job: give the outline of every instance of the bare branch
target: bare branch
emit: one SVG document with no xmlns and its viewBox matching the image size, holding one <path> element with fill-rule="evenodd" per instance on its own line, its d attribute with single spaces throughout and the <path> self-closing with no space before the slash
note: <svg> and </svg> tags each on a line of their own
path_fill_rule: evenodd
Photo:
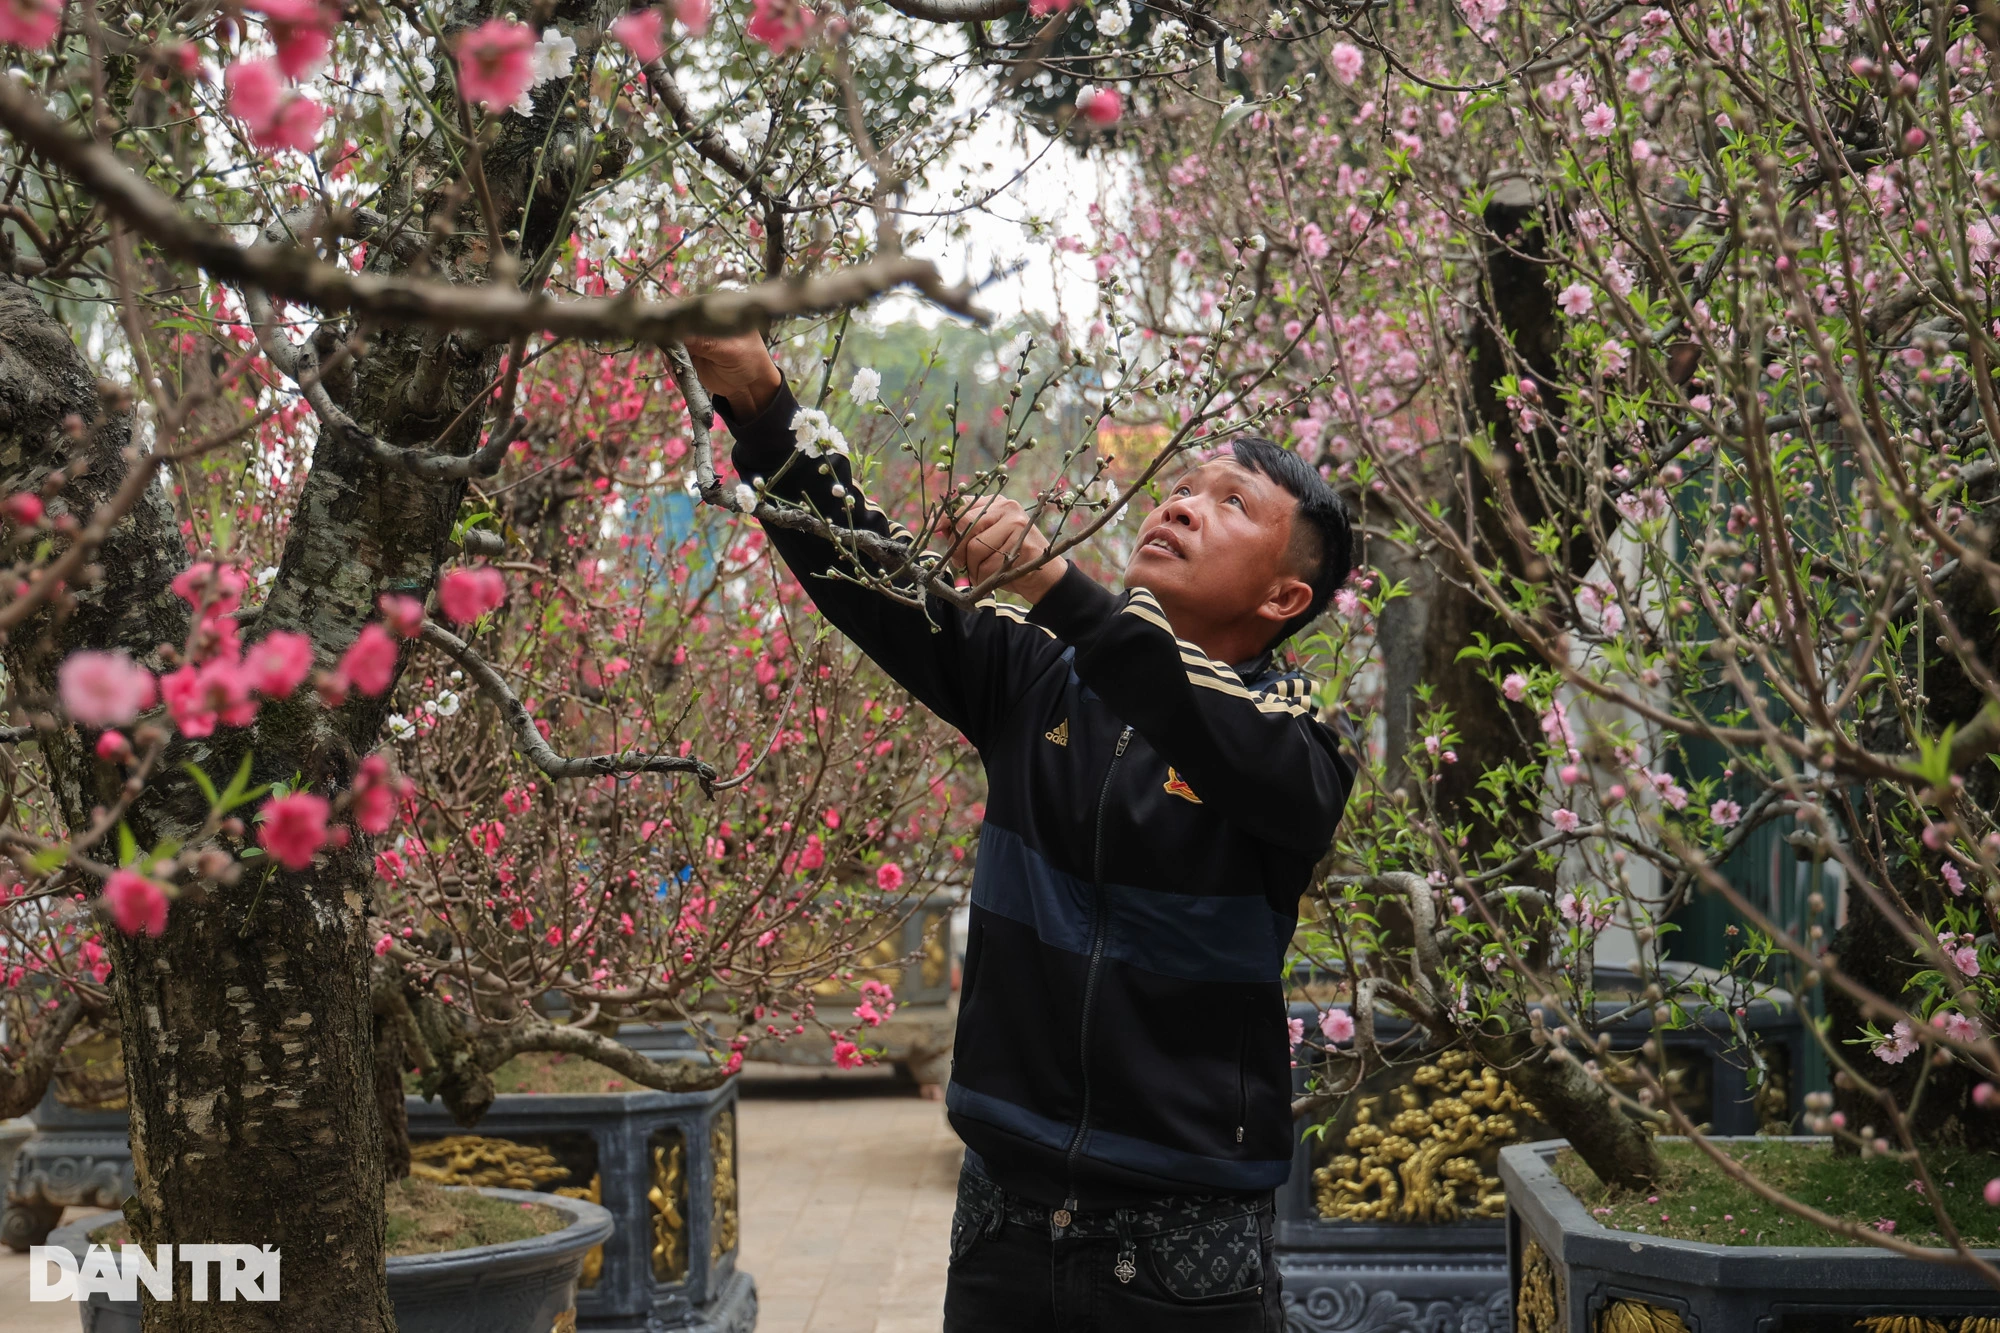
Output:
<svg viewBox="0 0 2000 1333">
<path fill-rule="evenodd" d="M 64 1042 L 84 1016 L 85 1008 L 82 1000 L 72 995 L 54 1016 L 41 1025 L 17 1067 L 10 1073 L 0 1077 L 0 1118 L 10 1118 L 26 1114 L 39 1102 L 45 1090 Z"/>
<path fill-rule="evenodd" d="M 547 1051 L 579 1056 L 606 1067 L 643 1086 L 666 1092 L 702 1091 L 719 1086 L 729 1076 L 722 1064 L 691 1059 L 659 1062 L 601 1033 L 579 1026 L 554 1024 L 538 1015 L 528 1014 L 519 1022 L 502 1029 L 488 1031 L 477 1038 L 481 1064 L 488 1070 L 497 1069 L 519 1053 Z"/>
<path fill-rule="evenodd" d="M 484 695 L 500 708 L 514 730 L 518 747 L 548 778 L 559 779 L 638 773 L 691 773 L 707 791 L 712 791 L 717 775 L 713 767 L 701 760 L 671 755 L 629 753 L 617 755 L 570 757 L 558 754 L 544 738 L 524 705 L 495 669 L 461 639 L 433 622 L 424 624 L 420 637 L 453 658 L 475 681 Z"/>
</svg>

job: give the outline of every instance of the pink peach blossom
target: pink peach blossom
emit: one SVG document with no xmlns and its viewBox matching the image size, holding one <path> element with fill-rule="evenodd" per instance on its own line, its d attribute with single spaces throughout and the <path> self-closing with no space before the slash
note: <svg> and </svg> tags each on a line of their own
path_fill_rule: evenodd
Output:
<svg viewBox="0 0 2000 1333">
<path fill-rule="evenodd" d="M 877 870 L 875 878 L 878 888 L 887 892 L 894 892 L 902 886 L 905 877 L 901 866 L 894 862 L 884 862 Z"/>
<path fill-rule="evenodd" d="M 252 646 L 245 655 L 243 665 L 251 689 L 267 698 L 276 699 L 290 696 L 312 671 L 313 645 L 307 636 L 298 632 L 280 630 L 272 633 Z"/>
<path fill-rule="evenodd" d="M 166 893 L 160 884 L 133 871 L 121 869 L 108 876 L 102 895 L 103 901 L 118 929 L 126 935 L 144 934 L 158 937 L 164 934 L 168 909 Z"/>
<path fill-rule="evenodd" d="M 496 109 L 512 105 L 532 82 L 535 33 L 527 25 L 508 19 L 493 18 L 462 36 L 457 45 L 459 93 L 471 103 L 483 102 Z"/>
<path fill-rule="evenodd" d="M 1113 88 L 1097 88 L 1079 96 L 1077 100 L 1077 107 L 1086 119 L 1097 126 L 1109 126 L 1118 122 L 1123 113 L 1123 101 L 1121 95 Z"/>
<path fill-rule="evenodd" d="M 302 78 L 313 70 L 325 57 L 330 49 L 333 30 L 339 19 L 338 8 L 331 10 L 313 0 L 263 0 L 255 9 L 264 14 L 268 33 L 277 48 L 276 62 L 282 73 L 294 80 Z"/>
<path fill-rule="evenodd" d="M 127 725 L 155 702 L 156 686 L 152 673 L 132 660 L 123 650 L 107 652 L 85 651 L 72 654 L 58 669 L 58 690 L 62 703 L 72 720 L 83 726 L 101 728 Z"/>
<path fill-rule="evenodd" d="M 342 657 L 336 673 L 340 681 L 351 684 L 365 695 L 377 696 L 387 691 L 393 681 L 397 658 L 397 644 L 379 623 L 367 624 Z"/>
<path fill-rule="evenodd" d="M 324 798 L 308 792 L 296 792 L 266 801 L 260 812 L 259 844 L 286 868 L 295 871 L 309 867 L 316 852 L 326 844 L 329 804 Z"/>
<path fill-rule="evenodd" d="M 1355 1023 L 1351 1013 L 1344 1008 L 1330 1008 L 1322 1013 L 1319 1020 L 1319 1025 L 1323 1035 L 1332 1042 L 1341 1043 L 1351 1040 L 1355 1033 Z"/>
<path fill-rule="evenodd" d="M 656 7 L 625 13 L 609 25 L 610 35 L 629 49 L 642 65 L 658 60 L 664 50 L 664 16 Z"/>
<path fill-rule="evenodd" d="M 704 33 L 708 27 L 712 16 L 711 0 L 677 0 L 676 9 L 676 18 L 690 33 L 699 34 Z"/>
<path fill-rule="evenodd" d="M 422 603 L 416 598 L 399 594 L 385 594 L 378 599 L 377 605 L 383 616 L 384 622 L 401 639 L 414 639 L 419 635 L 425 617 Z"/>
<path fill-rule="evenodd" d="M 1362 73 L 1365 63 L 1365 56 L 1359 48 L 1348 42 L 1338 42 L 1331 48 L 1328 58 L 1331 69 L 1336 79 L 1344 85 L 1352 85 Z"/>
<path fill-rule="evenodd" d="M 507 587 L 504 576 L 488 565 L 454 570 L 445 575 L 439 586 L 439 601 L 447 617 L 455 623 L 465 624 L 496 608 L 505 600 Z"/>
<path fill-rule="evenodd" d="M 54 39 L 60 27 L 63 11 L 61 0 L 0 0 L 0 43 L 32 49 L 43 49 Z"/>
<path fill-rule="evenodd" d="M 778 54 L 785 54 L 802 48 L 809 38 L 817 18 L 814 12 L 795 0 L 753 0 L 753 17 L 745 27 L 748 34 Z"/>
</svg>

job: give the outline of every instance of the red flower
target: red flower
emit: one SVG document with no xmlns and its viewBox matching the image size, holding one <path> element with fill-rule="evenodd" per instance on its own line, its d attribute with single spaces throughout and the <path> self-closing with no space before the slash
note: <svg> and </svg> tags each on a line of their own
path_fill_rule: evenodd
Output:
<svg viewBox="0 0 2000 1333">
<path fill-rule="evenodd" d="M 707 30 L 711 17 L 711 0 L 677 0 L 676 9 L 676 17 L 685 28 L 692 33 L 699 34 Z"/>
<path fill-rule="evenodd" d="M 234 726 L 245 726 L 255 719 L 257 705 L 251 697 L 248 678 L 239 663 L 219 657 L 200 666 L 186 665 L 160 679 L 160 689 L 174 723 L 183 735 L 196 740 L 211 735 L 218 723 Z"/>
<path fill-rule="evenodd" d="M 876 871 L 876 882 L 879 889 L 888 892 L 894 892 L 902 886 L 905 876 L 901 866 L 894 862 L 884 862 Z"/>
<path fill-rule="evenodd" d="M 397 659 L 397 645 L 380 623 L 369 623 L 343 656 L 337 669 L 337 675 L 342 685 L 350 683 L 366 695 L 377 696 L 387 691 L 393 681 Z"/>
<path fill-rule="evenodd" d="M 327 843 L 329 804 L 324 798 L 306 792 L 298 792 L 268 800 L 262 807 L 258 843 L 287 869 L 302 870 L 310 866 L 314 854 Z"/>
<path fill-rule="evenodd" d="M 1067 11 L 1073 0 L 1030 0 L 1029 11 L 1034 17 L 1045 17 L 1051 14 Z"/>
<path fill-rule="evenodd" d="M 276 631 L 252 646 L 244 658 L 243 669 L 252 689 L 268 698 L 287 698 L 304 680 L 313 666 L 313 645 L 306 635 L 290 631 Z"/>
<path fill-rule="evenodd" d="M 165 890 L 159 883 L 130 870 L 117 870 L 108 878 L 102 894 L 103 901 L 118 929 L 128 935 L 145 934 L 157 937 L 164 935 L 168 906 Z"/>
<path fill-rule="evenodd" d="M 528 26 L 511 20 L 494 18 L 462 36 L 457 47 L 459 91 L 469 102 L 483 102 L 494 108 L 504 108 L 514 103 L 532 82 L 532 54 L 536 36 Z"/>
<path fill-rule="evenodd" d="M 54 38 L 60 26 L 63 8 L 61 0 L 0 0 L 0 43 L 35 49 L 46 47 Z"/>
<path fill-rule="evenodd" d="M 44 513 L 44 504 L 40 497 L 30 492 L 21 492 L 9 496 L 0 506 L 0 511 L 10 520 L 23 527 L 30 527 L 40 523 Z"/>
<path fill-rule="evenodd" d="M 1089 121 L 1100 126 L 1108 126 L 1116 123 L 1121 117 L 1123 108 L 1122 96 L 1115 90 L 1108 88 L 1098 88 L 1078 97 L 1077 107 Z"/>
<path fill-rule="evenodd" d="M 103 728 L 127 725 L 155 702 L 155 683 L 153 675 L 123 652 L 80 651 L 69 656 L 58 669 L 58 689 L 64 708 L 75 722 L 83 726 Z"/>
<path fill-rule="evenodd" d="M 356 824 L 365 832 L 375 834 L 387 833 L 394 819 L 397 784 L 391 776 L 387 758 L 380 754 L 372 754 L 362 760 L 354 782 L 352 807 Z"/>
<path fill-rule="evenodd" d="M 864 1063 L 864 1059 L 855 1043 L 847 1039 L 836 1037 L 833 1041 L 833 1058 L 836 1066 L 843 1069 L 854 1068 Z"/>
<path fill-rule="evenodd" d="M 402 594 L 383 594 L 377 603 L 385 622 L 398 637 L 405 639 L 414 639 L 419 635 L 425 617 L 422 604 L 418 599 Z"/>
<path fill-rule="evenodd" d="M 439 588 L 439 601 L 447 617 L 455 623 L 466 624 L 501 605 L 508 593 L 505 578 L 499 571 L 489 566 L 454 569 L 444 577 Z"/>
<path fill-rule="evenodd" d="M 295 80 L 304 77 L 323 60 L 331 46 L 332 30 L 338 19 L 338 9 L 331 12 L 313 0 L 264 0 L 254 7 L 265 15 L 267 31 L 277 48 L 276 64 L 287 77 Z"/>
<path fill-rule="evenodd" d="M 664 17 L 658 9 L 649 8 L 628 13 L 613 21 L 609 26 L 610 35 L 631 50 L 638 61 L 643 65 L 659 59 L 664 49 Z"/>
<path fill-rule="evenodd" d="M 172 580 L 171 589 L 206 618 L 231 613 L 240 607 L 241 595 L 249 583 L 242 572 L 234 566 L 203 561 L 189 566 Z M 231 66 L 232 71 L 243 67 Z"/>
<path fill-rule="evenodd" d="M 753 0 L 753 17 L 746 27 L 747 33 L 779 55 L 804 47 L 816 20 L 815 14 L 795 0 Z"/>
</svg>

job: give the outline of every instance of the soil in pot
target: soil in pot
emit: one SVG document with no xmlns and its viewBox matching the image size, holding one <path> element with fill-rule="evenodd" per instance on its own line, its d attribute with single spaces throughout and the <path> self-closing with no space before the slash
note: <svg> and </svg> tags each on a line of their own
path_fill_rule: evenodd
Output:
<svg viewBox="0 0 2000 1333">
<path fill-rule="evenodd" d="M 622 1077 L 593 1061 L 559 1052 L 531 1052 L 513 1058 L 490 1075 L 497 1094 L 595 1094 L 643 1091 L 643 1086 Z M 413 1095 L 422 1095 L 419 1076 L 413 1073 L 405 1075 L 405 1091 Z"/>
<path fill-rule="evenodd" d="M 1571 1149 L 1559 1152 L 1552 1166 L 1557 1176 L 1602 1225 L 1610 1228 L 1715 1244 L 1769 1246 L 1839 1246 L 1853 1243 L 1766 1201 L 1722 1172 L 1710 1157 L 1693 1143 L 1663 1141 L 1658 1145 L 1664 1169 L 1657 1186 L 1642 1193 L 1605 1187 Z M 1911 1166 L 1894 1158 L 1836 1154 L 1828 1144 L 1776 1141 L 1717 1145 L 1769 1186 L 1823 1211 L 1928 1247 L 1947 1244 Z M 2000 1175 L 2000 1156 L 1938 1148 L 1925 1151 L 1925 1161 L 1949 1216 L 1966 1240 L 1976 1247 L 2000 1247 L 2000 1209 L 1986 1204 L 1982 1194 L 1988 1180 Z"/>
<path fill-rule="evenodd" d="M 385 1191 L 387 1210 L 387 1258 L 445 1252 L 528 1239 L 563 1229 L 570 1221 L 562 1212 L 547 1206 L 517 1203 L 411 1178 L 389 1185 Z M 129 1224 L 122 1219 L 91 1231 L 90 1242 L 112 1245 L 132 1243 Z"/>
</svg>

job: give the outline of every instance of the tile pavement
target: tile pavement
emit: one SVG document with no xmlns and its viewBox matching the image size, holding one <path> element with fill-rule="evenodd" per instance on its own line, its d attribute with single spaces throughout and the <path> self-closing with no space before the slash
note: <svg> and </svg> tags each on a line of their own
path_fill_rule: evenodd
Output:
<svg viewBox="0 0 2000 1333">
<path fill-rule="evenodd" d="M 759 1070 L 753 1066 L 740 1111 L 743 1265 L 757 1277 L 761 1307 L 759 1333 L 936 1333 L 940 1326 L 949 1230 L 960 1151 L 939 1102 L 921 1099 L 911 1087 L 876 1071 Z M 78 1333 L 74 1306 L 28 1302 L 27 1258 L 0 1248 L 0 1333 Z"/>
</svg>

